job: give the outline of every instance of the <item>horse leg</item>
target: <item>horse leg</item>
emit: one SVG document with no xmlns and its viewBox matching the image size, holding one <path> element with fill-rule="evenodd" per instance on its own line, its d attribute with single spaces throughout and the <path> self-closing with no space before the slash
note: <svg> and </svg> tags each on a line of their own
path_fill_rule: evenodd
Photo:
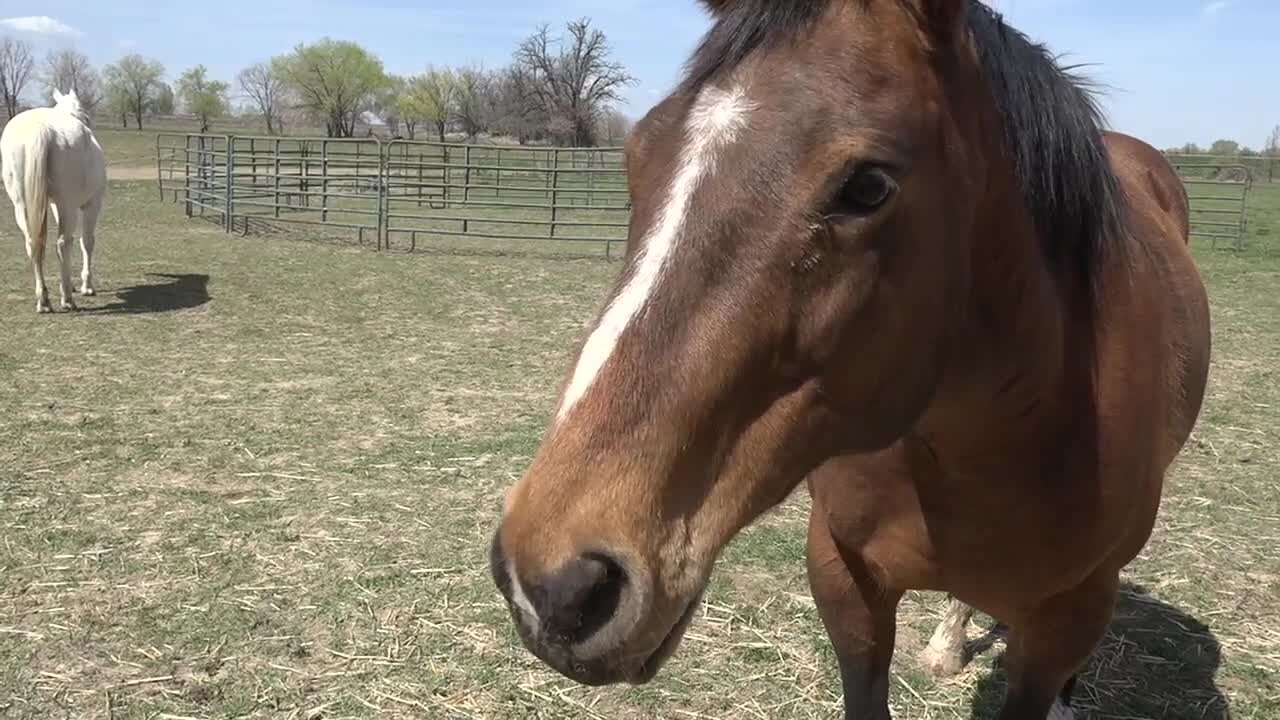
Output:
<svg viewBox="0 0 1280 720">
<path fill-rule="evenodd" d="M 966 629 L 975 612 L 973 608 L 953 597 L 948 595 L 948 607 L 944 617 L 937 627 L 927 647 L 920 653 L 919 660 L 924 667 L 939 679 L 955 676 L 962 671 L 967 661 L 965 645 L 967 641 Z"/>
<path fill-rule="evenodd" d="M 1074 716 L 1070 703 L 1077 673 L 1081 671 L 1104 636 L 1114 610 L 1119 584 L 1118 573 L 1111 571 L 1096 574 L 1077 587 L 1046 601 L 1011 628 L 1005 660 L 1009 680 L 1008 691 L 999 720 L 1071 720 Z"/>
<path fill-rule="evenodd" d="M 85 296 L 94 296 L 96 292 L 93 281 L 93 255 L 96 238 L 96 226 L 102 206 L 102 199 L 100 195 L 82 208 L 82 223 L 80 240 L 83 258 L 81 294 Z"/>
<path fill-rule="evenodd" d="M 40 228 L 36 228 L 37 232 L 34 235 L 28 225 L 25 211 L 19 207 L 15 207 L 16 222 L 23 233 L 26 241 L 26 250 L 32 266 L 35 281 L 36 313 L 46 313 L 51 312 L 44 276 L 45 235 L 39 232 Z"/>
<path fill-rule="evenodd" d="M 896 608 L 902 594 L 880 587 L 862 560 L 842 552 L 831 535 L 822 510 L 815 505 L 811 513 L 807 552 L 809 583 L 822 621 L 834 648 L 839 664 L 847 720 L 891 720 L 888 704 L 889 673 L 896 633 Z"/>
<path fill-rule="evenodd" d="M 55 211 L 57 230 L 56 250 L 59 263 L 59 275 L 61 300 L 59 305 L 63 311 L 72 311 L 76 310 L 72 289 L 70 266 L 70 252 L 75 232 L 76 218 L 77 213 L 74 209 L 55 206 Z"/>
</svg>

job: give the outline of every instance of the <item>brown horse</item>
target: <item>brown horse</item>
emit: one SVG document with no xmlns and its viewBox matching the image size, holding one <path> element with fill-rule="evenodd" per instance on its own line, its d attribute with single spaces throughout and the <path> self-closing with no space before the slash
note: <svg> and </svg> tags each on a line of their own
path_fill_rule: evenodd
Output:
<svg viewBox="0 0 1280 720">
<path fill-rule="evenodd" d="M 1165 475 L 1197 420 L 1209 370 L 1210 328 L 1206 295 L 1187 245 L 1186 195 L 1161 154 L 1135 139 L 1105 132 L 1088 88 L 977 0 L 706 0 L 717 20 L 693 58 L 685 81 L 638 125 L 629 141 L 627 164 L 633 210 L 625 269 L 567 376 L 558 411 L 527 473 L 511 490 L 491 551 L 491 567 L 527 649 L 562 674 L 584 684 L 649 682 L 679 644 L 721 550 L 737 533 L 806 480 L 813 500 L 807 553 L 811 589 L 839 661 L 848 718 L 886 719 L 896 605 L 907 589 L 939 590 L 1008 624 L 1008 692 L 1001 719 L 1035 720 L 1069 712 L 1071 689 L 1111 618 L 1120 574 L 1152 533 Z"/>
</svg>

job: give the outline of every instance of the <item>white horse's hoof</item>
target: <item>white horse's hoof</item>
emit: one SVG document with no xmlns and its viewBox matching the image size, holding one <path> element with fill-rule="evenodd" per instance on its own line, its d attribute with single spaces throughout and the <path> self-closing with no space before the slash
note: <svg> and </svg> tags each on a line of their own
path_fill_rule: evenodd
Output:
<svg viewBox="0 0 1280 720">
<path fill-rule="evenodd" d="M 956 651 L 936 648 L 931 645 L 919 654 L 918 659 L 922 667 L 938 679 L 945 679 L 957 676 L 964 670 L 965 662 L 963 651 Z"/>
<path fill-rule="evenodd" d="M 1047 720 L 1074 720 L 1075 716 L 1074 711 L 1069 707 L 1063 704 L 1060 699 L 1056 701 L 1049 714 Z"/>
<path fill-rule="evenodd" d="M 82 296 L 90 297 L 96 295 L 96 290 L 90 287 L 83 287 L 80 292 Z"/>
</svg>

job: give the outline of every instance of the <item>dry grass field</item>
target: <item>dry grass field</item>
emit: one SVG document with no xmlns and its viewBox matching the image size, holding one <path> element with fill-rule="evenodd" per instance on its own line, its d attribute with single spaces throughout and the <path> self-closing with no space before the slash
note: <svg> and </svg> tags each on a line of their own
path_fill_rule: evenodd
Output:
<svg viewBox="0 0 1280 720">
<path fill-rule="evenodd" d="M 100 237 L 100 297 L 83 300 L 80 313 L 37 317 L 26 263 L 6 202 L 2 221 L 10 239 L 0 263 L 0 718 L 75 718 L 837 718 L 840 708 L 836 668 L 804 581 L 803 546 L 807 499 L 799 494 L 732 543 L 682 650 L 651 687 L 588 690 L 554 676 L 520 648 L 486 572 L 485 551 L 505 489 L 521 471 L 538 443 L 564 363 L 619 265 L 523 245 L 519 251 L 431 247 L 409 256 L 305 239 L 306 235 L 230 236 L 158 199 L 152 182 L 114 181 Z M 1171 476 L 1156 535 L 1125 576 L 1129 584 L 1107 641 L 1094 658 L 1079 697 L 1086 718 L 1280 719 L 1280 184 L 1254 192 L 1249 247 L 1242 254 L 1196 246 L 1214 303 L 1215 355 L 1208 399 L 1197 433 Z M 903 603 L 891 698 L 897 718 L 989 718 L 1001 693 L 998 638 L 957 680 L 935 684 L 913 661 L 943 607 L 937 594 L 912 594 Z"/>
</svg>

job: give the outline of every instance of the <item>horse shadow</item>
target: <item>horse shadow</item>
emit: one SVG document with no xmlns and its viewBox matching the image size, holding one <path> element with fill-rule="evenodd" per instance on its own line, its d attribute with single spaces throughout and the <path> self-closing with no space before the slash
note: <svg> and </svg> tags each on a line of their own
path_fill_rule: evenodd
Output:
<svg viewBox="0 0 1280 720">
<path fill-rule="evenodd" d="M 1206 625 L 1174 607 L 1156 599 L 1141 586 L 1125 583 L 1107 636 L 1080 677 L 1072 702 L 1078 717 L 1099 719 L 1228 720 L 1231 716 L 1228 702 L 1215 683 L 1215 676 L 1221 661 L 1221 646 Z M 994 671 L 980 681 L 972 705 L 971 720 L 989 720 L 997 717 L 1005 693 L 1007 677 L 1000 662 Z M 992 634 L 1002 634 L 1003 628 L 997 627 Z"/>
<path fill-rule="evenodd" d="M 115 291 L 113 301 L 101 306 L 84 309 L 88 314 L 141 314 L 170 312 L 200 307 L 209 302 L 208 284 L 210 277 L 204 274 L 181 274 L 147 273 L 147 278 L 161 278 L 163 282 L 126 287 Z"/>
</svg>

